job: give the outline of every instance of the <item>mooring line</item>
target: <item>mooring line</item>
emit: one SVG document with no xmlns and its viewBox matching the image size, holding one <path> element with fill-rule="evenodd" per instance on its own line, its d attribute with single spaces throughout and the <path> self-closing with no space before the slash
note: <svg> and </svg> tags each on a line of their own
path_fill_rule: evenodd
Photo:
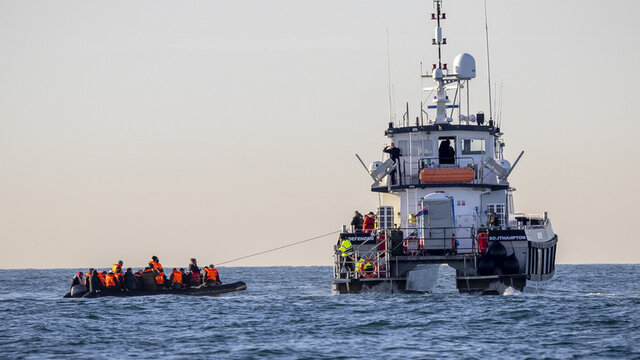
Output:
<svg viewBox="0 0 640 360">
<path fill-rule="evenodd" d="M 338 231 L 334 231 L 323 235 L 316 236 L 311 238 L 281 246 L 271 249 L 252 254 L 244 256 L 230 260 L 225 261 L 216 263 L 216 266 L 220 265 L 251 257 L 259 255 L 289 247 L 306 242 L 315 240 L 331 235 L 341 232 L 339 229 Z"/>
</svg>

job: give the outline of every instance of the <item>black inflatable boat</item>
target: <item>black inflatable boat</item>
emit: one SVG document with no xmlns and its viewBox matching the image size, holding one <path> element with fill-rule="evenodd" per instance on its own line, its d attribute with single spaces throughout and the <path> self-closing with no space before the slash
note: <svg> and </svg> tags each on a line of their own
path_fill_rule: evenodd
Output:
<svg viewBox="0 0 640 360">
<path fill-rule="evenodd" d="M 74 287 L 71 292 L 67 293 L 62 297 L 67 298 L 81 298 L 79 297 L 90 298 L 112 296 L 118 296 L 122 297 L 135 296 L 168 295 L 182 295 L 205 296 L 215 296 L 226 293 L 245 290 L 247 285 L 243 282 L 234 282 L 236 283 L 223 284 L 212 286 L 205 286 L 181 288 L 174 289 L 140 290 L 125 292 L 108 292 L 102 291 L 98 293 L 96 292 L 87 292 L 83 285 L 77 285 L 79 288 Z"/>
</svg>

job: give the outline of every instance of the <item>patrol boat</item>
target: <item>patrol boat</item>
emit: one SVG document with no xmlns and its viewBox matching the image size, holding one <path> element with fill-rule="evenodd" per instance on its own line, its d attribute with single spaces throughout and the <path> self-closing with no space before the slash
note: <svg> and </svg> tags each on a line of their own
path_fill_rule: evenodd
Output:
<svg viewBox="0 0 640 360">
<path fill-rule="evenodd" d="M 456 55 L 451 69 L 441 60 L 441 46 L 447 44 L 442 32 L 441 21 L 446 19 L 441 0 L 434 0 L 434 12 L 430 18 L 437 23 L 432 44 L 437 46 L 438 62 L 432 66 L 430 73 L 421 76 L 432 80 L 435 86 L 423 89 L 434 102 L 424 109 L 423 104 L 414 124 L 410 124 L 408 108 L 400 124 L 390 121 L 384 135 L 400 150 L 388 151 L 397 155 L 382 162 L 373 162 L 367 169 L 373 181 L 370 190 L 383 196 L 378 208 L 375 230 L 366 232 L 344 226 L 334 250 L 334 267 L 333 292 L 339 294 L 369 291 L 410 292 L 431 292 L 436 287 L 440 265 L 445 264 L 455 269 L 456 288 L 462 293 L 500 294 L 508 287 L 523 291 L 528 281 L 543 282 L 554 276 L 558 236 L 554 233 L 547 211 L 540 215 L 516 213 L 513 203 L 514 188 L 509 184 L 509 177 L 524 152 L 512 164 L 505 159 L 503 134 L 492 115 L 490 99 L 488 120 L 483 112 L 472 113 L 469 107 L 469 83 L 476 75 L 475 59 L 468 53 Z"/>
</svg>

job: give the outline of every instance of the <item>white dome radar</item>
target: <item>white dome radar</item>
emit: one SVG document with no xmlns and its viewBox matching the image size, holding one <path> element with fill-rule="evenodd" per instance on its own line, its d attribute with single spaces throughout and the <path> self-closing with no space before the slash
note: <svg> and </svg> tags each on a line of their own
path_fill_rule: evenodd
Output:
<svg viewBox="0 0 640 360">
<path fill-rule="evenodd" d="M 454 69 L 455 73 L 459 79 L 470 79 L 475 78 L 476 74 L 476 67 L 475 60 L 472 55 L 467 53 L 463 53 L 456 56 L 454 60 Z"/>
</svg>

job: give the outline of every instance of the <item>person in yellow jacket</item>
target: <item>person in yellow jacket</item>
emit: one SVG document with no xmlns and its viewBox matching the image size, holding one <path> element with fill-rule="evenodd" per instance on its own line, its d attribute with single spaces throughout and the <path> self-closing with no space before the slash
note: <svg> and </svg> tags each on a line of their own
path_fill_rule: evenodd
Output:
<svg viewBox="0 0 640 360">
<path fill-rule="evenodd" d="M 355 261 L 353 248 L 351 243 L 349 239 L 345 237 L 341 237 L 339 241 L 339 248 L 342 266 L 341 265 L 342 270 L 347 270 L 347 277 L 352 277 L 350 276 L 354 270 L 354 265 Z"/>
</svg>

